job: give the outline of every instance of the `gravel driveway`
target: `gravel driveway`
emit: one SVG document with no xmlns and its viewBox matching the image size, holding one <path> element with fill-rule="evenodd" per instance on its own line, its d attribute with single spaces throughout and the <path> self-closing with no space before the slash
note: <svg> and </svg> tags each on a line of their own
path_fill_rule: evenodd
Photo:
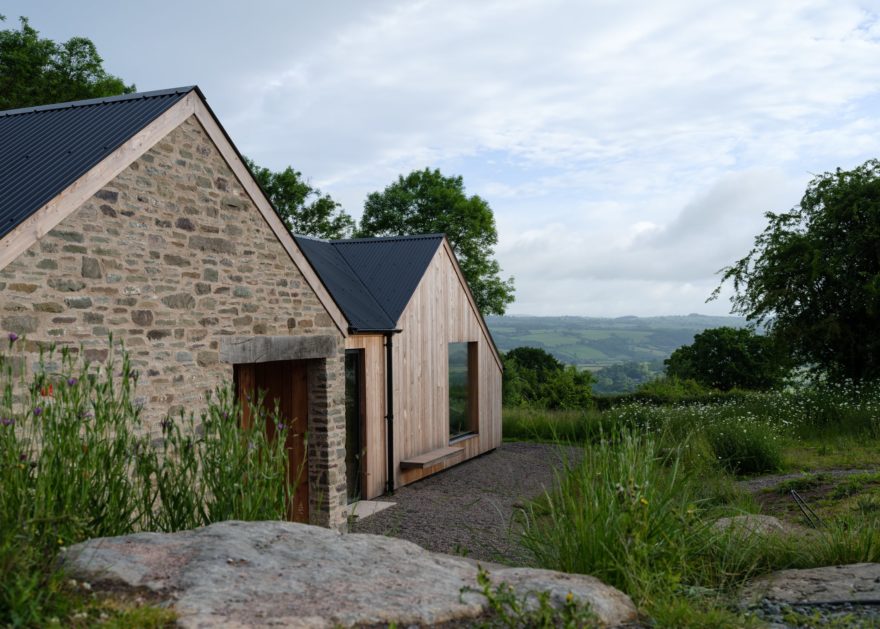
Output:
<svg viewBox="0 0 880 629">
<path fill-rule="evenodd" d="M 549 444 L 506 442 L 498 449 L 397 490 L 393 496 L 382 497 L 377 500 L 395 502 L 394 506 L 355 523 L 352 532 L 382 534 L 409 540 L 431 551 L 462 555 L 475 559 L 510 564 L 525 565 L 529 556 L 517 543 L 518 532 L 522 530 L 517 518 L 521 505 L 555 486 L 556 472 L 563 467 L 563 458 L 577 456 L 578 449 Z"/>
</svg>

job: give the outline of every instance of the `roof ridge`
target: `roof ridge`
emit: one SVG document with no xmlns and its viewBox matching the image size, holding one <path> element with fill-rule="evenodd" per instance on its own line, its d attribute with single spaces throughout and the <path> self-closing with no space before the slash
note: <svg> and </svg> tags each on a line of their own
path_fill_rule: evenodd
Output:
<svg viewBox="0 0 880 629">
<path fill-rule="evenodd" d="M 19 108 L 0 111 L 0 117 L 5 117 L 58 110 L 102 104 L 108 104 L 133 100 L 138 100 L 175 94 L 187 93 L 193 90 L 200 91 L 197 85 L 181 87 L 135 93 L 81 100 Z"/>
<path fill-rule="evenodd" d="M 384 242 L 406 240 L 415 240 L 422 239 L 426 240 L 433 239 L 440 239 L 445 237 L 445 233 L 431 233 L 427 234 L 397 235 L 393 236 L 367 237 L 331 240 L 327 241 L 334 245 L 341 244 L 339 245 L 382 241 Z"/>
</svg>

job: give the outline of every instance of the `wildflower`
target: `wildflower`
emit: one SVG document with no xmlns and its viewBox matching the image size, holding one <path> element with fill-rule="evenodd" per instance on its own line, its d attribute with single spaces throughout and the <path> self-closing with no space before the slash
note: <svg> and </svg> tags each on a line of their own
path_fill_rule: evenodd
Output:
<svg viewBox="0 0 880 629">
<path fill-rule="evenodd" d="M 68 386 L 72 386 L 71 387 L 75 386 L 78 382 L 77 378 L 73 377 L 69 377 L 67 381 Z"/>
<path fill-rule="evenodd" d="M 14 424 L 14 419 L 12 418 L 7 418 L 3 417 L 5 418 L 0 419 L 0 425 L 6 427 L 10 426 Z"/>
<path fill-rule="evenodd" d="M 283 431 L 285 428 L 285 424 L 280 422 L 277 425 L 277 430 L 279 431 Z"/>
<path fill-rule="evenodd" d="M 573 602 L 574 597 L 572 592 L 568 592 L 566 596 L 566 601 L 569 605 L 570 604 Z"/>
<path fill-rule="evenodd" d="M 649 501 L 646 498 L 642 497 L 639 500 L 642 505 L 647 506 L 649 505 Z"/>
<path fill-rule="evenodd" d="M 54 385 L 50 384 L 41 388 L 40 393 L 42 397 L 49 397 L 53 396 L 53 386 Z"/>
<path fill-rule="evenodd" d="M 11 344 L 15 342 L 19 337 L 16 333 L 12 332 L 11 331 L 8 335 L 8 339 L 10 343 Z"/>
<path fill-rule="evenodd" d="M 35 416 L 39 416 L 42 414 L 43 410 L 43 408 L 39 406 L 38 406 L 33 409 L 33 413 Z"/>
</svg>

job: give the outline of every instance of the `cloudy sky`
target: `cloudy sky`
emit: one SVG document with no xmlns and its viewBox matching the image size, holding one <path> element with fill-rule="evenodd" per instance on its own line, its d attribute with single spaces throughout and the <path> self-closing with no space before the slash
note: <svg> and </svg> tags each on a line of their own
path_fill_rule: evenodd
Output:
<svg viewBox="0 0 880 629">
<path fill-rule="evenodd" d="M 877 0 L 736 1 L 665 0 L 660 2 L 518 0 L 484 1 L 462 0 L 298 2 L 155 0 L 150 2 L 5 0 L 7 26 L 22 14 L 45 36 L 57 40 L 85 34 L 96 43 L 108 70 L 146 90 L 198 83 L 241 151 L 272 169 L 291 164 L 358 218 L 366 195 L 391 183 L 400 174 L 428 166 L 463 176 L 468 193 L 485 197 L 495 212 L 500 240 L 496 253 L 505 274 L 515 276 L 518 298 L 509 313 L 608 316 L 729 312 L 728 300 L 704 303 L 719 279 L 715 272 L 745 254 L 764 224 L 763 213 L 795 206 L 813 175 L 839 167 L 850 168 L 880 154 L 880 8 Z"/>
</svg>

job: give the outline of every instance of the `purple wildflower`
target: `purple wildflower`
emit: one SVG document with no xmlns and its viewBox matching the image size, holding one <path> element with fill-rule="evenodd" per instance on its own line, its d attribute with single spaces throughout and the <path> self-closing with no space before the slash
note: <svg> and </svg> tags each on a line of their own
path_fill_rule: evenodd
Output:
<svg viewBox="0 0 880 629">
<path fill-rule="evenodd" d="M 9 334 L 8 332 L 8 337 L 10 344 L 16 341 L 19 337 L 16 333 L 12 332 L 10 332 Z"/>
<path fill-rule="evenodd" d="M 69 377 L 67 381 L 68 386 L 75 386 L 78 382 L 77 378 L 73 377 Z"/>
<path fill-rule="evenodd" d="M 15 419 L 3 417 L 5 418 L 0 419 L 0 424 L 2 424 L 5 428 L 14 424 L 14 420 Z"/>
<path fill-rule="evenodd" d="M 19 460 L 20 462 L 24 462 L 27 461 L 27 455 L 24 453 L 20 453 Z"/>
<path fill-rule="evenodd" d="M 33 413 L 35 416 L 39 416 L 42 414 L 43 410 L 43 408 L 39 406 L 38 406 L 33 409 Z"/>
<path fill-rule="evenodd" d="M 285 424 L 280 422 L 278 423 L 277 424 L 277 430 L 279 431 L 283 431 L 285 428 Z"/>
</svg>

